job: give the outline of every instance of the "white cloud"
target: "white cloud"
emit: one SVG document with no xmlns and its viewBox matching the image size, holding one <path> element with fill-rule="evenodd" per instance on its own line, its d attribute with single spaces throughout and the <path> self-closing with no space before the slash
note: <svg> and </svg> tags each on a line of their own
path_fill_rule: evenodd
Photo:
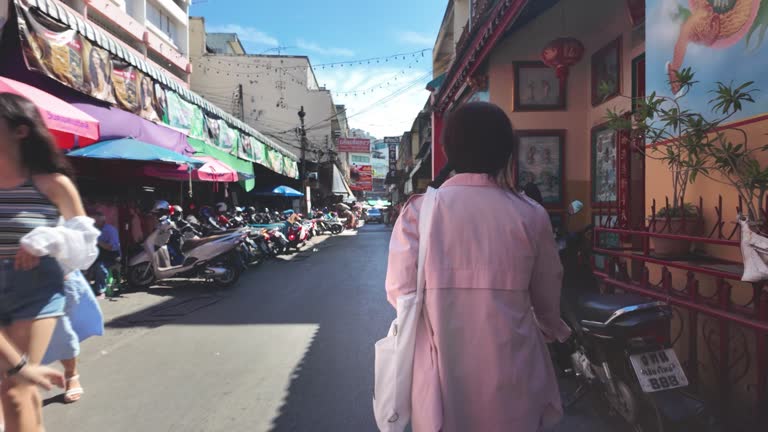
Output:
<svg viewBox="0 0 768 432">
<path fill-rule="evenodd" d="M 236 33 L 241 41 L 271 47 L 279 47 L 279 42 L 276 38 L 253 27 L 245 27 L 235 24 L 228 24 L 221 26 L 213 26 L 208 29 L 209 32 L 216 33 Z"/>
<path fill-rule="evenodd" d="M 397 33 L 398 39 L 401 43 L 420 46 L 423 47 L 429 47 L 435 44 L 436 37 L 419 33 L 412 31 L 406 31 Z"/>
<path fill-rule="evenodd" d="M 424 87 L 431 78 L 428 70 L 409 69 L 405 71 L 394 68 L 378 67 L 355 67 L 349 68 L 320 69 L 315 71 L 321 85 L 325 85 L 333 94 L 335 104 L 342 104 L 346 106 L 350 128 L 359 128 L 367 131 L 377 138 L 400 135 L 405 131 L 409 130 L 416 116 L 423 107 L 429 96 L 429 92 Z M 351 91 L 351 95 L 337 94 Z"/>
<path fill-rule="evenodd" d="M 307 41 L 303 39 L 298 39 L 296 42 L 297 47 L 304 50 L 317 54 L 326 55 L 331 55 L 349 57 L 354 56 L 354 51 L 344 48 L 327 47 L 322 47 L 316 43 Z"/>
</svg>

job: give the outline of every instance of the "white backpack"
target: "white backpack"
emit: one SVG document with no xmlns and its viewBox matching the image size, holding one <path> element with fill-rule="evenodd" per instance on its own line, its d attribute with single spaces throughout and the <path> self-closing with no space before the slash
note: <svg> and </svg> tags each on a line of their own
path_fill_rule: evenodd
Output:
<svg viewBox="0 0 768 432">
<path fill-rule="evenodd" d="M 375 373 L 373 406 L 377 426 L 381 432 L 403 432 L 410 421 L 412 412 L 411 399 L 416 332 L 417 324 L 422 312 L 425 285 L 424 264 L 426 253 L 426 247 L 437 190 L 429 188 L 424 196 L 419 219 L 419 244 L 417 286 L 416 292 L 397 297 L 397 316 L 391 325 L 387 336 L 375 343 Z"/>
</svg>

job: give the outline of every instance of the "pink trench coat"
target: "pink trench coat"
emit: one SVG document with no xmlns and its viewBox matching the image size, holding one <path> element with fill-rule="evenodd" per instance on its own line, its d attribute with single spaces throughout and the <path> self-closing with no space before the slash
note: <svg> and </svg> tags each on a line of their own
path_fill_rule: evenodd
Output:
<svg viewBox="0 0 768 432">
<path fill-rule="evenodd" d="M 558 386 L 545 341 L 567 338 L 571 331 L 560 319 L 559 302 L 562 270 L 547 212 L 532 201 L 498 187 L 489 176 L 481 174 L 459 174 L 450 179 L 438 190 L 425 264 L 426 285 L 425 300 L 428 324 L 423 315 L 417 328 L 412 404 L 412 423 L 414 432 L 535 432 L 556 424 L 562 415 Z M 388 300 L 394 306 L 398 296 L 415 291 L 419 237 L 418 226 L 421 198 L 416 196 L 405 208 L 397 222 L 391 239 L 386 286 Z M 429 338 L 428 325 L 434 336 Z"/>
</svg>

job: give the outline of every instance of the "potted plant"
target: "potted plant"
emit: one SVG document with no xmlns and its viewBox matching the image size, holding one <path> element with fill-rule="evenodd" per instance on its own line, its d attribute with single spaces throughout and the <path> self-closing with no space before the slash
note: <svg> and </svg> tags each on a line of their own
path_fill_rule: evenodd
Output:
<svg viewBox="0 0 768 432">
<path fill-rule="evenodd" d="M 694 205 L 686 201 L 687 186 L 694 182 L 698 172 L 697 168 L 690 163 L 696 152 L 691 150 L 697 140 L 708 132 L 704 125 L 692 120 L 702 116 L 682 108 L 681 103 L 693 84 L 690 68 L 679 72 L 678 81 L 687 83 L 675 97 L 659 97 L 655 92 L 646 98 L 636 98 L 631 101 L 635 111 L 629 116 L 614 110 L 608 110 L 608 127 L 628 134 L 631 143 L 647 158 L 662 161 L 669 169 L 672 175 L 672 200 L 654 214 L 649 216 L 649 228 L 652 232 L 678 235 L 695 236 L 699 234 L 701 229 L 701 217 L 699 209 Z M 685 255 L 690 251 L 692 241 L 672 239 L 652 238 L 655 255 L 669 257 Z"/>
</svg>

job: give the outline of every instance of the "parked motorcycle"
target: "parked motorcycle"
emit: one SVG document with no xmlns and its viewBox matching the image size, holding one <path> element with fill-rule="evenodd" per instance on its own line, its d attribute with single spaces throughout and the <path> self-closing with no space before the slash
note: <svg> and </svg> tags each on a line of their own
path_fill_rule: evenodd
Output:
<svg viewBox="0 0 768 432">
<path fill-rule="evenodd" d="M 667 304 L 634 294 L 601 294 L 590 264 L 593 227 L 589 226 L 579 232 L 571 233 L 558 239 L 565 274 L 561 306 L 562 318 L 573 330 L 572 336 L 565 343 L 555 343 L 550 346 L 554 362 L 562 375 L 575 377 L 579 383 L 578 389 L 564 402 L 567 409 L 588 393 L 597 394 L 606 405 L 636 432 L 699 431 L 715 431 L 714 423 L 703 402 L 685 391 L 689 383 L 685 372 L 672 347 L 670 336 L 671 309 Z M 579 202 L 574 202 L 569 213 L 574 214 L 582 207 Z"/>
<path fill-rule="evenodd" d="M 287 234 L 288 243 L 285 250 L 294 249 L 299 250 L 302 244 L 303 244 L 308 240 L 309 234 L 306 228 L 302 223 L 297 222 L 292 224 L 288 227 L 288 236 Z"/>
<path fill-rule="evenodd" d="M 337 235 L 342 233 L 345 229 L 343 223 L 336 218 L 319 217 L 321 218 L 316 219 L 316 224 L 318 233 L 328 232 L 333 235 Z"/>
<path fill-rule="evenodd" d="M 145 289 L 158 281 L 181 278 L 190 279 L 203 279 L 219 287 L 225 288 L 234 285 L 240 277 L 242 270 L 242 263 L 237 251 L 238 245 L 242 243 L 243 233 L 231 233 L 201 238 L 185 239 L 181 247 L 183 262 L 178 265 L 173 265 L 168 248 L 168 244 L 177 227 L 167 216 L 163 216 L 154 232 L 145 239 L 142 250 L 128 261 L 127 278 L 130 285 L 135 288 Z"/>
</svg>

